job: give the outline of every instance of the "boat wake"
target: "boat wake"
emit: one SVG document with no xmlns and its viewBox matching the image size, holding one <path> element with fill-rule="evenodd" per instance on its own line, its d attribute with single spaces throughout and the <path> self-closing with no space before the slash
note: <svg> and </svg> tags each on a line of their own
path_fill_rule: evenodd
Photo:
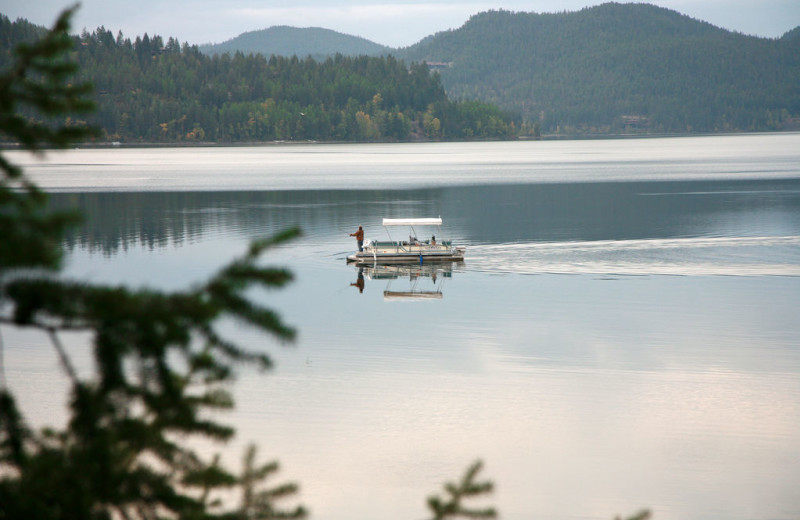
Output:
<svg viewBox="0 0 800 520">
<path fill-rule="evenodd" d="M 571 274 L 635 275 L 667 275 L 690 276 L 708 275 L 731 276 L 800 276 L 800 236 L 780 236 L 776 237 L 716 237 L 527 243 L 511 243 L 488 245 L 473 244 L 467 247 L 466 269 L 488 272 L 532 274 L 550 273 Z"/>
</svg>

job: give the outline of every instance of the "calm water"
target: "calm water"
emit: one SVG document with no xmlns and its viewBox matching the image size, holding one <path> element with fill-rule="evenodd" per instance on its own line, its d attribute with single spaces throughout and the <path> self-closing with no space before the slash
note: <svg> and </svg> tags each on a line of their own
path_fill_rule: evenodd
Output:
<svg viewBox="0 0 800 520">
<path fill-rule="evenodd" d="M 131 150 L 81 150 L 51 155 L 43 162 L 25 159 L 29 172 L 54 192 L 53 205 L 83 209 L 88 222 L 67 241 L 69 275 L 92 280 L 181 289 L 201 280 L 259 236 L 299 224 L 305 236 L 267 256 L 268 262 L 292 267 L 297 280 L 286 290 L 261 296 L 299 330 L 298 342 L 287 349 L 246 329 L 223 325 L 241 343 L 273 353 L 278 366 L 267 375 L 244 371 L 237 382 L 238 408 L 230 417 L 240 434 L 226 457 L 236 465 L 242 443 L 257 441 L 263 456 L 281 460 L 284 478 L 301 482 L 302 500 L 319 520 L 425 518 L 425 499 L 480 457 L 498 488 L 491 501 L 506 519 L 606 519 L 651 507 L 658 519 L 792 519 L 800 517 L 800 319 L 800 134 L 644 140 L 390 145 L 300 145 L 283 147 Z M 359 271 L 343 261 L 356 244 L 348 234 L 363 223 L 369 238 L 385 238 L 381 217 L 440 216 L 445 220 L 444 237 L 468 245 L 466 263 L 452 266 Z M 3 329 L 7 374 L 38 422 L 58 418 L 63 399 L 56 361 L 44 338 Z M 91 365 L 77 338 L 67 338 L 87 373 Z"/>
</svg>

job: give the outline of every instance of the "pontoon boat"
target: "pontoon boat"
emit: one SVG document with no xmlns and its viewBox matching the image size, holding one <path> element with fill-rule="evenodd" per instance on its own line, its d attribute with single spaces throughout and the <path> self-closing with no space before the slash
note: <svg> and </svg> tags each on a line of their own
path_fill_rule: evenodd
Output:
<svg viewBox="0 0 800 520">
<path fill-rule="evenodd" d="M 435 226 L 441 236 L 441 231 L 442 218 L 431 218 L 383 219 L 382 224 L 385 228 L 389 237 L 389 241 L 365 240 L 363 250 L 347 257 L 347 261 L 362 265 L 385 264 L 401 264 L 452 261 L 463 261 L 465 253 L 465 247 L 453 245 L 451 241 L 443 240 L 437 240 L 435 233 L 428 239 L 418 239 L 416 231 L 416 227 Z M 408 240 L 394 240 L 389 231 L 389 227 L 405 226 L 410 229 Z"/>
</svg>

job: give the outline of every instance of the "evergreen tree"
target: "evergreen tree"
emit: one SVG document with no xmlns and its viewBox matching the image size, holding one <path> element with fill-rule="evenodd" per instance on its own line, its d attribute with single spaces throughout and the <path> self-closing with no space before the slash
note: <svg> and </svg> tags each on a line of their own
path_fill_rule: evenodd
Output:
<svg viewBox="0 0 800 520">
<path fill-rule="evenodd" d="M 233 400 L 223 384 L 231 379 L 234 363 L 246 362 L 265 369 L 271 365 L 267 355 L 244 350 L 217 333 L 213 324 L 228 315 L 272 334 L 281 341 L 291 341 L 295 331 L 282 322 L 276 313 L 249 300 L 244 291 L 253 284 L 276 289 L 292 280 L 289 271 L 262 267 L 255 263 L 264 251 L 297 235 L 296 229 L 253 243 L 247 252 L 196 289 L 174 293 L 75 283 L 58 277 L 63 232 L 78 219 L 74 214 L 47 214 L 46 197 L 19 169 L 0 154 L 3 176 L 0 182 L 0 326 L 36 329 L 47 335 L 70 388 L 69 421 L 63 429 L 32 430 L 25 421 L 4 378 L 0 382 L 0 519 L 114 518 L 254 518 L 303 517 L 306 509 L 280 510 L 274 500 L 294 492 L 295 487 L 279 486 L 280 493 L 255 487 L 269 472 L 254 467 L 252 451 L 243 477 L 227 477 L 215 460 L 205 461 L 179 438 L 193 436 L 224 440 L 231 437 L 233 429 L 203 417 L 203 411 L 230 408 Z M 17 61 L 0 76 L 0 131 L 30 152 L 48 147 L 63 147 L 96 134 L 91 127 L 66 124 L 65 116 L 90 110 L 88 83 L 71 83 L 77 65 L 64 57 L 74 50 L 74 40 L 67 34 L 72 10 L 67 10 L 41 40 L 16 48 Z M 62 331 L 86 331 L 91 335 L 96 374 L 89 378 L 79 376 L 61 340 Z M 259 499 L 254 515 L 240 516 L 241 509 L 224 509 L 211 494 L 232 485 L 241 486 Z"/>
</svg>

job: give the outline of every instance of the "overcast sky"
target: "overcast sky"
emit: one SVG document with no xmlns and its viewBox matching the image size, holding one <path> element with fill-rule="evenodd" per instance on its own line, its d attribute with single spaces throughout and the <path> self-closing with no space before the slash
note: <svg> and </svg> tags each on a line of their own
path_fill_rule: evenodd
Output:
<svg viewBox="0 0 800 520">
<path fill-rule="evenodd" d="M 321 27 L 364 38 L 393 47 L 408 46 L 431 34 L 460 27 L 471 15 L 492 9 L 544 13 L 576 10 L 604 2 L 589 0 L 393 0 L 377 1 L 355 0 L 84 0 L 72 25 L 76 33 L 85 28 L 92 30 L 102 25 L 116 34 L 120 29 L 127 38 L 145 34 L 177 37 L 179 41 L 194 44 L 223 42 L 244 32 L 280 25 L 300 27 Z M 778 37 L 800 24 L 800 0 L 653 0 L 648 3 L 668 8 L 723 28 L 762 37 Z M 51 26 L 57 15 L 63 8 L 74 3 L 69 0 L 0 0 L 0 12 L 13 20 L 21 17 L 40 25 Z"/>
</svg>

